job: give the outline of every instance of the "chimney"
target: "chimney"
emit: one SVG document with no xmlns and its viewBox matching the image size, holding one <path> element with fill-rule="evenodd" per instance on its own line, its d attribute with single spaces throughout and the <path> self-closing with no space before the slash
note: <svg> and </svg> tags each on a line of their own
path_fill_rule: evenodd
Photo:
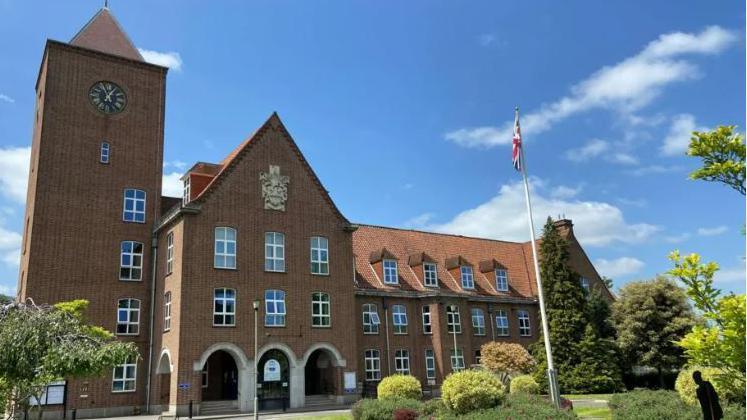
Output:
<svg viewBox="0 0 747 420">
<path fill-rule="evenodd" d="M 555 228 L 560 234 L 564 238 L 568 239 L 573 237 L 573 225 L 572 220 L 566 218 L 554 221 L 553 224 Z"/>
</svg>

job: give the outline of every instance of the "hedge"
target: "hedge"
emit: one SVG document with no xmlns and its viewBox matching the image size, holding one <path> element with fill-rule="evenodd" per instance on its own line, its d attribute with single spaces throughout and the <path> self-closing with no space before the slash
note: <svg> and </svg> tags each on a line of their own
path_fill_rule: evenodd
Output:
<svg viewBox="0 0 747 420">
<path fill-rule="evenodd" d="M 422 408 L 422 403 L 418 400 L 394 397 L 380 399 L 362 399 L 355 403 L 351 409 L 351 414 L 355 420 L 393 420 L 395 411 L 399 409 L 409 409 L 419 412 Z"/>
<path fill-rule="evenodd" d="M 412 399 L 420 399 L 422 396 L 421 385 L 418 379 L 410 375 L 394 374 L 396 375 L 387 376 L 378 384 L 377 391 L 378 398 L 383 398 L 396 397 Z"/>
<path fill-rule="evenodd" d="M 648 420 L 652 419 L 663 420 L 702 420 L 702 413 L 700 407 L 688 405 L 683 402 L 675 391 L 657 390 L 642 390 L 612 395 L 609 403 L 613 420 Z M 731 404 L 722 404 L 724 411 L 724 420 L 745 420 L 745 408 L 739 405 Z"/>
<path fill-rule="evenodd" d="M 461 414 L 476 410 L 494 407 L 499 404 L 506 391 L 505 387 L 492 372 L 484 370 L 464 370 L 450 375 L 445 379 L 441 387 L 441 393 L 443 401 L 448 408 L 458 414 Z"/>
<path fill-rule="evenodd" d="M 540 389 L 539 385 L 535 380 L 533 376 L 529 375 L 523 375 L 512 378 L 510 384 L 510 394 L 516 394 L 520 393 L 536 395 L 540 393 Z"/>
<path fill-rule="evenodd" d="M 721 372 L 719 369 L 707 367 L 691 367 L 681 371 L 678 376 L 675 383 L 675 389 L 679 394 L 680 398 L 688 405 L 698 405 L 696 394 L 697 386 L 692 377 L 692 373 L 697 370 L 701 371 L 703 379 L 711 382 L 719 397 L 721 402 L 728 401 L 737 401 L 745 395 L 735 395 L 729 391 L 734 388 L 723 387 L 718 381 L 712 379 Z"/>
</svg>

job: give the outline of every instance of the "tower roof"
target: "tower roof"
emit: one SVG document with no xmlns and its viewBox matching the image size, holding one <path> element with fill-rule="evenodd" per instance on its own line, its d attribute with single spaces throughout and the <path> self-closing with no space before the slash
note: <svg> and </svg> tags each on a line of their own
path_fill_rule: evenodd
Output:
<svg viewBox="0 0 747 420">
<path fill-rule="evenodd" d="M 120 56 L 139 61 L 144 61 L 143 58 L 107 7 L 102 7 L 72 39 L 69 44 L 106 53 Z"/>
</svg>

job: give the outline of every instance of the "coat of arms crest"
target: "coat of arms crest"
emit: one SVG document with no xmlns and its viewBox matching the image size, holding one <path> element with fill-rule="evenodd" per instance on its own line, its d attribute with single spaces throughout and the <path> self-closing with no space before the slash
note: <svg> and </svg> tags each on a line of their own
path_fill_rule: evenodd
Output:
<svg viewBox="0 0 747 420">
<path fill-rule="evenodd" d="M 275 165 L 269 165 L 269 172 L 264 172 L 260 173 L 260 179 L 262 187 L 262 195 L 264 199 L 264 207 L 265 209 L 285 211 L 285 204 L 287 200 L 287 187 L 289 183 L 289 176 L 280 174 L 280 167 Z"/>
</svg>

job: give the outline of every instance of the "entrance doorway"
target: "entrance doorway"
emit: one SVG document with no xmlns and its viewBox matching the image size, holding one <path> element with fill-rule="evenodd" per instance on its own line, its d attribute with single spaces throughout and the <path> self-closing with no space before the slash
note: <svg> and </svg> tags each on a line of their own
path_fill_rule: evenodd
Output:
<svg viewBox="0 0 747 420">
<path fill-rule="evenodd" d="M 259 410 L 284 409 L 289 408 L 290 384 L 290 372 L 288 358 L 282 351 L 275 349 L 271 349 L 260 358 L 258 366 L 258 388 Z"/>
<path fill-rule="evenodd" d="M 218 350 L 211 354 L 203 367 L 201 384 L 202 388 L 202 401 L 236 400 L 238 397 L 238 371 L 236 363 L 232 355 L 227 352 L 222 350 Z"/>
<path fill-rule="evenodd" d="M 321 349 L 317 349 L 308 358 L 305 368 L 305 391 L 306 395 L 331 395 L 335 393 L 335 385 L 334 380 L 335 370 L 332 361 L 332 356 L 328 351 Z"/>
</svg>

